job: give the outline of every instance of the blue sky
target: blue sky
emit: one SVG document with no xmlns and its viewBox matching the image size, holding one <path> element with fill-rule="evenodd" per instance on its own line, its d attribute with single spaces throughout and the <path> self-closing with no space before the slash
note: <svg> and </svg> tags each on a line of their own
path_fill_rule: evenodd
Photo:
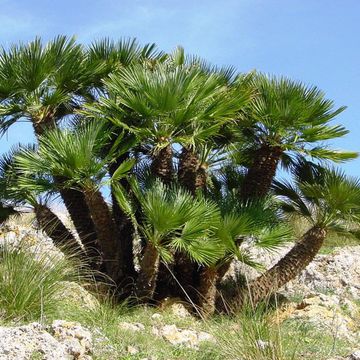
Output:
<svg viewBox="0 0 360 360">
<path fill-rule="evenodd" d="M 184 46 L 187 52 L 199 55 L 218 65 L 234 65 L 240 72 L 255 69 L 274 74 L 285 75 L 320 87 L 338 106 L 347 104 L 348 108 L 336 121 L 343 124 L 352 132 L 348 136 L 333 143 L 335 147 L 360 151 L 360 91 L 360 53 L 359 40 L 360 0 L 224 0 L 142 1 L 133 0 L 125 1 L 98 0 L 90 1 L 0 0 L 0 44 L 6 46 L 17 41 L 28 41 L 39 35 L 46 40 L 58 34 L 76 35 L 79 41 L 87 42 L 107 35 L 115 39 L 122 37 L 137 37 L 141 43 L 156 42 L 161 49 L 169 51 L 179 45 Z M 12 143 L 33 141 L 32 131 L 29 125 L 22 123 L 13 127 L 7 136 L 0 139 L 0 153 L 8 149 Z M 347 173 L 360 176 L 360 159 L 344 165 Z"/>
</svg>

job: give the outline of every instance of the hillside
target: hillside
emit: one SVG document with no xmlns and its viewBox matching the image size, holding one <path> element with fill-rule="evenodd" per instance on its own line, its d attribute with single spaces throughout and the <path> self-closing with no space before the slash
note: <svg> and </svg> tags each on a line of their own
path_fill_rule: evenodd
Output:
<svg viewBox="0 0 360 360">
<path fill-rule="evenodd" d="M 73 278 L 71 282 L 61 280 L 60 293 L 50 300 L 55 302 L 56 308 L 48 308 L 46 303 L 34 304 L 43 308 L 39 316 L 31 314 L 9 318 L 6 312 L 8 307 L 4 306 L 0 330 L 0 359 L 146 359 L 168 360 L 179 359 L 312 359 L 359 359 L 360 319 L 360 245 L 333 249 L 333 253 L 318 255 L 310 266 L 295 280 L 282 289 L 276 306 L 264 312 L 260 310 L 254 313 L 245 311 L 233 317 L 216 316 L 212 319 L 203 321 L 191 315 L 186 305 L 175 299 L 169 299 L 155 307 L 146 306 L 131 308 L 125 304 L 112 306 L 108 300 L 90 295 L 94 287 L 89 285 L 89 279 Z M 30 227 L 8 226 L 1 229 L 0 244 L 3 252 L 21 248 L 27 255 L 41 261 L 46 257 L 54 265 L 63 256 L 46 236 Z M 1 288 L 6 282 L 5 268 L 0 266 Z M 280 255 L 267 259 L 268 267 Z M 231 269 L 228 278 L 235 277 L 236 270 Z M 3 292 L 0 296 L 3 305 L 6 297 Z"/>
</svg>

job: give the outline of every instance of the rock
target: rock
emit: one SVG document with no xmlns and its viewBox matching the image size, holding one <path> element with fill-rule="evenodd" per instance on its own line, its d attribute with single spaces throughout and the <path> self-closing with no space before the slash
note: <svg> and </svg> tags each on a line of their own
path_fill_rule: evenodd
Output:
<svg viewBox="0 0 360 360">
<path fill-rule="evenodd" d="M 161 309 L 165 310 L 169 309 L 172 314 L 173 315 L 178 317 L 181 318 L 191 317 L 192 316 L 190 310 L 189 304 L 184 303 L 181 299 L 177 298 L 168 298 L 170 297 L 166 298 L 161 302 L 160 307 Z"/>
<path fill-rule="evenodd" d="M 62 281 L 63 288 L 61 292 L 57 296 L 62 299 L 63 299 L 67 302 L 75 304 L 85 310 L 94 310 L 100 306 L 100 304 L 96 297 L 94 296 L 77 283 L 73 282 L 66 281 Z"/>
<path fill-rule="evenodd" d="M 203 332 L 198 332 L 194 330 L 183 329 L 179 329 L 176 325 L 172 324 L 173 325 L 167 325 L 160 327 L 153 327 L 152 332 L 154 335 L 163 337 L 166 340 L 173 345 L 182 345 L 191 348 L 197 348 L 200 343 L 205 341 L 209 342 L 210 341 L 214 342 L 215 341 L 214 337 L 210 334 Z"/>
<path fill-rule="evenodd" d="M 70 322 L 62 320 L 55 320 L 52 324 L 50 328 L 53 335 L 58 341 L 65 345 L 68 353 L 72 355 L 77 359 L 81 359 L 91 351 L 92 345 L 92 337 L 91 332 L 81 326 L 81 324 L 74 322 Z"/>
<path fill-rule="evenodd" d="M 280 292 L 288 297 L 300 294 L 306 296 L 316 293 L 331 293 L 356 299 L 360 299 L 360 246 L 344 246 L 346 247 L 335 248 L 331 254 L 319 254 L 297 278 L 287 284 Z M 254 259 L 259 259 L 267 269 L 276 264 L 290 249 L 291 245 L 280 250 L 276 253 L 269 253 L 263 250 L 245 244 L 244 248 Z M 245 275 L 249 281 L 259 276 L 258 272 L 238 261 L 234 261 L 225 277 L 225 281 L 235 282 L 241 275 Z"/>
<path fill-rule="evenodd" d="M 354 352 L 348 357 L 348 360 L 360 360 L 360 350 L 358 350 Z"/>
<path fill-rule="evenodd" d="M 152 320 L 158 321 L 162 320 L 163 316 L 162 315 L 158 313 L 154 313 L 151 317 Z"/>
<path fill-rule="evenodd" d="M 356 341 L 360 340 L 360 330 L 356 322 L 357 313 L 352 314 L 350 309 L 355 309 L 357 306 L 348 300 L 342 301 L 337 295 L 329 295 L 319 294 L 304 299 L 300 304 L 294 304 L 287 306 L 285 310 L 286 318 L 301 320 L 314 325 L 316 327 L 321 330 L 330 332 L 338 337 L 343 338 L 356 343 Z"/>
<path fill-rule="evenodd" d="M 54 245 L 52 240 L 40 231 L 30 226 L 27 227 L 11 225 L 7 225 L 0 228 L 0 247 L 6 247 L 10 249 L 21 249 L 33 255 L 35 259 L 44 259 L 44 253 L 49 260 L 49 264 L 51 264 L 51 260 L 55 260 L 64 256 L 64 254 Z"/>
<path fill-rule="evenodd" d="M 270 343 L 268 341 L 264 341 L 264 340 L 259 339 L 257 340 L 256 341 L 256 345 L 260 350 L 264 350 L 270 346 Z"/>
<path fill-rule="evenodd" d="M 135 323 L 121 322 L 119 325 L 119 326 L 121 329 L 130 331 L 135 332 L 143 331 L 145 330 L 145 326 L 143 324 L 139 323 Z"/>
<path fill-rule="evenodd" d="M 58 321 L 53 323 L 49 329 L 47 329 L 39 323 L 33 323 L 18 327 L 0 327 L 0 360 L 29 360 L 36 354 L 41 354 L 42 359 L 47 360 L 69 360 L 73 359 L 84 360 L 92 359 L 89 355 L 91 350 L 91 334 L 79 325 L 65 326 L 65 322 Z"/>
<path fill-rule="evenodd" d="M 332 254 L 326 255 L 318 255 L 314 260 L 299 276 L 299 277 L 285 286 L 283 291 L 286 296 L 301 293 L 307 295 L 318 292 L 327 293 L 332 293 L 336 295 L 347 296 L 354 299 L 360 299 L 360 267 L 358 266 L 360 261 L 360 246 L 337 248 Z"/>
<path fill-rule="evenodd" d="M 128 347 L 127 345 L 127 353 L 131 354 L 129 355 L 134 355 L 138 353 L 139 353 L 139 349 L 133 346 L 129 345 Z"/>
</svg>

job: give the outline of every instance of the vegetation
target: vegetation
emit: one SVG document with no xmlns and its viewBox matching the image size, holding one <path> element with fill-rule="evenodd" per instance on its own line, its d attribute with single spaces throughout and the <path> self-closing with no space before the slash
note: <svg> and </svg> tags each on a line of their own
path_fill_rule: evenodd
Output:
<svg viewBox="0 0 360 360">
<path fill-rule="evenodd" d="M 36 320 L 45 321 L 46 318 L 54 316 L 62 305 L 61 294 L 65 287 L 64 281 L 84 281 L 85 277 L 81 280 L 78 267 L 75 262 L 66 257 L 59 257 L 59 254 L 52 255 L 43 253 L 38 254 L 36 259 L 29 254 L 25 243 L 20 250 L 5 244 L 1 249 L 0 258 L 0 296 L 1 318 L 6 320 L 27 321 Z"/>
<path fill-rule="evenodd" d="M 186 56 L 182 47 L 169 54 L 159 51 L 153 43 L 141 47 L 134 39 L 115 43 L 107 39 L 83 47 L 72 38 L 60 36 L 44 45 L 39 38 L 28 44 L 15 45 L 0 52 L 0 129 L 3 134 L 17 121 L 26 119 L 32 123 L 38 142 L 28 146 L 22 145 L 3 156 L 0 169 L 0 222 L 26 205 L 33 208 L 38 224 L 57 244 L 73 250 L 93 270 L 105 274 L 111 281 L 114 299 L 153 304 L 167 296 L 179 296 L 190 303 L 202 317 L 214 315 L 219 285 L 233 258 L 261 269 L 261 259 L 252 258 L 249 251 L 253 246 L 275 251 L 286 242 L 295 241 L 295 245 L 278 264 L 226 301 L 243 306 L 250 298 L 255 305 L 290 280 L 308 265 L 321 248 L 326 237 L 332 231 L 357 237 L 360 212 L 360 184 L 332 167 L 329 162 L 340 163 L 357 157 L 357 153 L 332 149 L 327 141 L 347 135 L 344 126 L 331 123 L 346 107 L 337 108 L 318 88 L 285 78 L 256 73 L 242 74 L 231 68 L 217 68 L 194 56 Z M 51 210 L 50 204 L 58 195 L 66 206 L 77 234 L 73 234 Z M 291 226 L 290 217 L 309 222 L 309 227 L 297 238 Z M 275 175 L 280 164 L 288 171 L 287 180 L 281 182 Z"/>
</svg>

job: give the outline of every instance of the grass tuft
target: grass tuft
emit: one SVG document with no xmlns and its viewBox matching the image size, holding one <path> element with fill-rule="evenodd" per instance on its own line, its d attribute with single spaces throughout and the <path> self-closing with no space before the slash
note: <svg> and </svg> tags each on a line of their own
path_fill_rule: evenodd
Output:
<svg viewBox="0 0 360 360">
<path fill-rule="evenodd" d="M 79 279 L 79 270 L 71 258 L 67 258 L 58 254 L 49 255 L 44 253 L 37 254 L 35 257 L 24 249 L 19 249 L 11 248 L 5 245 L 0 250 L 0 299 L 1 317 L 6 320 L 30 321 L 32 320 L 43 321 L 48 317 L 53 316 L 61 306 L 61 299 L 58 295 L 63 289 L 63 281 L 73 281 Z"/>
</svg>

